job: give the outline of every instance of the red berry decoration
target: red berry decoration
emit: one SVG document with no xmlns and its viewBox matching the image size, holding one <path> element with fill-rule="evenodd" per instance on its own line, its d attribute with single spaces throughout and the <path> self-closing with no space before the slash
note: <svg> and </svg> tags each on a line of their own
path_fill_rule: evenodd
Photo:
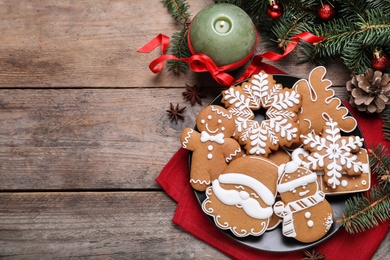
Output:
<svg viewBox="0 0 390 260">
<path fill-rule="evenodd" d="M 372 68 L 375 70 L 384 71 L 390 66 L 390 60 L 388 56 L 383 52 L 382 48 L 376 48 L 374 51 L 372 60 L 371 61 Z"/>
<path fill-rule="evenodd" d="M 270 0 L 269 3 L 269 5 L 267 7 L 267 14 L 273 19 L 279 18 L 283 13 L 283 6 L 281 4 L 274 0 Z"/>
<path fill-rule="evenodd" d="M 317 12 L 318 15 L 322 21 L 328 21 L 332 19 L 334 17 L 335 13 L 335 8 L 331 5 L 327 3 L 326 4 L 322 4 L 318 7 Z"/>
</svg>

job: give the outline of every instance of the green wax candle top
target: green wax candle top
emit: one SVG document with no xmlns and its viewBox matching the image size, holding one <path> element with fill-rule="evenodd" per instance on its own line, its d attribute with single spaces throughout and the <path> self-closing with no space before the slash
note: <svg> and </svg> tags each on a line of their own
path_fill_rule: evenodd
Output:
<svg viewBox="0 0 390 260">
<path fill-rule="evenodd" d="M 190 26 L 190 42 L 196 54 L 204 54 L 208 56 L 215 62 L 217 66 L 221 66 L 234 63 L 243 59 L 248 56 L 255 47 L 256 41 L 256 31 L 253 23 L 250 17 L 240 8 L 234 5 L 225 3 L 220 3 L 207 6 L 198 13 L 193 20 Z"/>
</svg>

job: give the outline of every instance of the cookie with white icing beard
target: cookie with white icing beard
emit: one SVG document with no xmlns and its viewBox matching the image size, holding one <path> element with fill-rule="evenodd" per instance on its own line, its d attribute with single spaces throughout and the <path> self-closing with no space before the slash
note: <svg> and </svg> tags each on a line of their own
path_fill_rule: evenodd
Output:
<svg viewBox="0 0 390 260">
<path fill-rule="evenodd" d="M 206 198 L 202 204 L 202 208 L 205 213 L 213 217 L 215 223 L 220 229 L 229 230 L 237 237 L 255 236 L 259 236 L 267 230 L 273 211 L 272 205 L 274 204 L 277 191 L 278 171 L 278 166 L 268 159 L 254 156 L 245 156 L 232 161 L 206 191 Z"/>
</svg>

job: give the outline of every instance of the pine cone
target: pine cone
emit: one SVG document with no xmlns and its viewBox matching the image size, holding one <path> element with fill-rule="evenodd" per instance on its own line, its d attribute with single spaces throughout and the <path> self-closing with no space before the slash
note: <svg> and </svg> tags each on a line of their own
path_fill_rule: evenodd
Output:
<svg viewBox="0 0 390 260">
<path fill-rule="evenodd" d="M 349 103 L 360 111 L 366 111 L 370 113 L 381 113 L 385 109 L 386 105 L 390 104 L 390 78 L 389 74 L 383 74 L 379 71 L 375 71 L 371 69 L 368 69 L 365 74 L 355 75 L 351 80 L 346 83 L 346 87 L 350 94 L 350 99 Z"/>
</svg>

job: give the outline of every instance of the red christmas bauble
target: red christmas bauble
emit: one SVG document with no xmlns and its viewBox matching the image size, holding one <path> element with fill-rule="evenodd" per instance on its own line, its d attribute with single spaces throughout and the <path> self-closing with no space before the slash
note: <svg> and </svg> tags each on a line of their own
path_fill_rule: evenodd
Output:
<svg viewBox="0 0 390 260">
<path fill-rule="evenodd" d="M 269 5 L 267 7 L 267 14 L 273 19 L 279 18 L 283 13 L 283 6 L 279 3 L 275 1 L 271 0 L 269 3 Z"/>
<path fill-rule="evenodd" d="M 324 4 L 320 5 L 318 9 L 317 8 L 317 13 L 321 20 L 326 21 L 330 20 L 334 17 L 335 13 L 335 9 L 332 5 L 325 3 L 327 4 Z"/>
<path fill-rule="evenodd" d="M 374 51 L 374 53 L 373 57 L 371 61 L 372 68 L 375 70 L 384 71 L 390 66 L 390 60 L 388 56 L 384 53 L 383 53 L 382 49 L 378 49 Z"/>
</svg>

